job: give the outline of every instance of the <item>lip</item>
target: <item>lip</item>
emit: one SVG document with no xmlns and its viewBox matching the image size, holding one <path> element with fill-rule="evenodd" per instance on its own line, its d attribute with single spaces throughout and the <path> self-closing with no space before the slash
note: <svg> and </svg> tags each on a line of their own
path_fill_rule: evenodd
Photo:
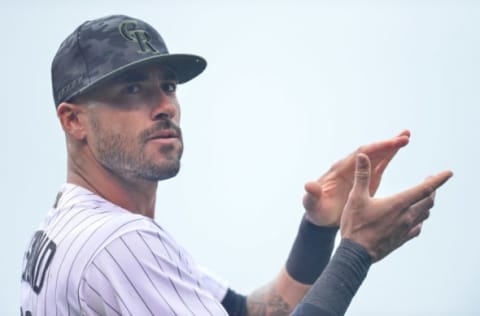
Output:
<svg viewBox="0 0 480 316">
<path fill-rule="evenodd" d="M 152 138 L 148 140 L 148 143 L 162 145 L 171 145 L 180 143 L 180 139 L 176 137 L 170 137 L 168 138 Z"/>
<path fill-rule="evenodd" d="M 178 133 L 173 129 L 162 129 L 157 131 L 156 131 L 150 135 L 147 139 L 147 142 L 153 144 L 161 146 L 178 146 L 175 144 L 181 144 L 180 134 Z"/>
<path fill-rule="evenodd" d="M 163 129 L 165 130 L 160 130 L 152 134 L 148 139 L 149 141 L 152 140 L 172 140 L 177 139 L 180 137 L 179 136 L 175 130 L 171 129 Z"/>
</svg>

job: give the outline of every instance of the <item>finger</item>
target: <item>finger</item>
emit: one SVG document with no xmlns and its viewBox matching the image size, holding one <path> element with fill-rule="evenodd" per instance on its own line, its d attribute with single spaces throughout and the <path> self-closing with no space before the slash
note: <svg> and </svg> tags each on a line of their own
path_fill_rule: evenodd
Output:
<svg viewBox="0 0 480 316">
<path fill-rule="evenodd" d="M 411 230 L 407 233 L 406 238 L 404 242 L 405 242 L 413 238 L 418 236 L 421 232 L 423 222 L 421 222 L 419 223 L 410 229 Z"/>
<path fill-rule="evenodd" d="M 372 143 L 368 145 L 361 146 L 357 151 L 365 153 L 370 157 L 373 162 L 377 156 L 382 158 L 392 150 L 397 150 L 402 147 L 406 146 L 409 142 L 409 132 L 405 131 L 392 138 Z"/>
<path fill-rule="evenodd" d="M 356 161 L 356 157 L 359 153 L 363 153 L 367 154 L 376 173 L 378 169 L 376 166 L 381 162 L 384 161 L 383 169 L 387 166 L 389 162 L 400 148 L 408 144 L 409 140 L 410 132 L 405 130 L 395 137 L 385 140 L 372 143 L 368 145 L 363 145 L 343 159 L 335 163 L 331 168 L 336 170 L 341 173 L 349 175 L 354 171 Z"/>
<path fill-rule="evenodd" d="M 398 152 L 400 148 L 395 148 L 395 149 L 390 151 L 384 158 L 384 159 L 379 162 L 375 168 L 375 173 L 381 175 L 382 175 L 384 171 L 390 162 L 397 153 Z"/>
<path fill-rule="evenodd" d="M 310 182 L 306 183 L 304 187 L 307 192 L 315 196 L 320 196 L 322 192 L 322 186 L 317 182 L 311 181 L 313 182 Z"/>
<path fill-rule="evenodd" d="M 366 194 L 371 195 L 369 194 L 370 174 L 370 161 L 367 155 L 361 153 L 356 156 L 356 166 L 352 191 L 361 194 Z"/>
<path fill-rule="evenodd" d="M 398 134 L 397 137 L 404 136 L 409 137 L 411 136 L 411 132 L 408 130 L 404 130 Z"/>
<path fill-rule="evenodd" d="M 392 140 L 394 140 L 394 146 L 399 147 L 397 148 L 403 147 L 409 143 L 410 139 L 410 132 L 406 130 L 401 133 L 396 137 Z"/>
<path fill-rule="evenodd" d="M 404 130 L 396 136 L 398 137 L 404 137 L 404 139 L 400 139 L 399 143 L 394 142 L 394 147 L 392 148 L 387 147 L 380 151 L 370 154 L 372 167 L 372 177 L 370 189 L 371 189 L 371 195 L 374 195 L 382 177 L 383 173 L 393 158 L 401 148 L 408 144 L 409 139 L 410 135 L 410 131 Z"/>
<path fill-rule="evenodd" d="M 430 214 L 430 210 L 434 205 L 434 194 L 433 194 L 425 198 L 414 204 L 406 210 L 405 216 L 410 219 L 410 225 L 415 226 L 422 222 L 428 218 Z"/>
<path fill-rule="evenodd" d="M 435 199 L 436 192 L 433 192 L 431 195 L 425 198 L 414 204 L 406 210 L 406 216 L 408 216 L 412 219 L 411 226 L 415 226 L 423 222 L 429 217 L 430 213 L 430 209 L 433 208 Z"/>
<path fill-rule="evenodd" d="M 436 189 L 443 185 L 453 174 L 451 171 L 444 171 L 436 175 L 428 178 L 428 179 L 412 188 L 395 195 L 395 199 L 398 199 L 399 203 L 404 203 L 405 208 L 406 208 L 429 196 L 434 193 Z"/>
<path fill-rule="evenodd" d="M 405 146 L 409 141 L 410 135 L 411 135 L 409 130 L 403 130 L 403 131 L 399 133 L 396 137 L 393 138 L 394 142 L 397 146 L 394 146 L 394 149 L 384 157 L 384 158 L 379 164 L 376 170 L 379 173 L 383 173 L 384 170 L 389 163 L 396 154 L 400 148 Z M 404 139 L 407 138 L 406 140 Z"/>
</svg>

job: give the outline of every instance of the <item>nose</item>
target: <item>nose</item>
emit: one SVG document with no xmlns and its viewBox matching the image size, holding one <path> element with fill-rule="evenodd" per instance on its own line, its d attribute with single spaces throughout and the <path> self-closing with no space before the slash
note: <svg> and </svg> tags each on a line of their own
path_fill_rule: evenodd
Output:
<svg viewBox="0 0 480 316">
<path fill-rule="evenodd" d="M 175 95 L 169 95 L 160 89 L 157 94 L 156 92 L 152 100 L 154 107 L 153 105 L 151 116 L 152 120 L 164 120 L 168 119 L 178 121 L 179 111 L 179 105 Z"/>
</svg>

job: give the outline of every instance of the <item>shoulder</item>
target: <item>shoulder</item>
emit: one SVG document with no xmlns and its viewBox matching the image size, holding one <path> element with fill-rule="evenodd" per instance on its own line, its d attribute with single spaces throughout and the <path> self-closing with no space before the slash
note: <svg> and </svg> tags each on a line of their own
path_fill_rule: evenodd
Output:
<svg viewBox="0 0 480 316">
<path fill-rule="evenodd" d="M 62 194 L 42 225 L 40 232 L 55 244 L 56 251 L 51 266 L 51 271 L 66 284 L 75 287 L 79 284 L 83 272 L 100 252 L 104 251 L 105 247 L 122 236 L 132 235 L 136 232 L 143 232 L 147 235 L 162 234 L 162 228 L 152 220 L 146 217 L 132 213 L 119 207 L 80 187 L 66 184 L 62 190 Z"/>
<path fill-rule="evenodd" d="M 139 230 L 154 232 L 161 231 L 161 227 L 149 218 L 141 215 L 135 214 L 116 205 L 81 187 L 70 184 L 65 184 L 57 197 L 57 200 L 53 209 L 51 209 L 43 226 L 43 230 L 53 239 L 69 248 L 76 245 L 82 249 L 95 252 L 97 248 L 100 249 L 106 244 L 126 233 Z"/>
<path fill-rule="evenodd" d="M 101 310 L 114 305 L 116 310 L 126 314 L 148 314 L 149 310 L 156 314 L 192 314 L 198 311 L 211 312 L 225 314 L 219 301 L 221 298 L 214 293 L 213 281 L 208 280 L 198 269 L 187 253 L 180 247 L 162 229 L 155 230 L 135 230 L 127 232 L 118 236 L 103 247 L 95 256 L 86 268 L 83 274 L 79 290 L 79 298 L 85 302 L 84 308 L 88 309 L 95 306 Z M 220 287 L 219 283 L 214 286 Z"/>
</svg>

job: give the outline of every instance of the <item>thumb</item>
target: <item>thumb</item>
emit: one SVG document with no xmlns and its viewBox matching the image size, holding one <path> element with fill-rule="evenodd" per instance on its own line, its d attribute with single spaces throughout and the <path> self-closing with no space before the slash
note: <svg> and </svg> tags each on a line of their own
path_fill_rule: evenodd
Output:
<svg viewBox="0 0 480 316">
<path fill-rule="evenodd" d="M 370 195 L 369 190 L 370 179 L 371 169 L 369 157 L 363 153 L 359 153 L 356 158 L 356 165 L 354 181 L 352 191 L 361 194 L 365 194 Z"/>
</svg>

